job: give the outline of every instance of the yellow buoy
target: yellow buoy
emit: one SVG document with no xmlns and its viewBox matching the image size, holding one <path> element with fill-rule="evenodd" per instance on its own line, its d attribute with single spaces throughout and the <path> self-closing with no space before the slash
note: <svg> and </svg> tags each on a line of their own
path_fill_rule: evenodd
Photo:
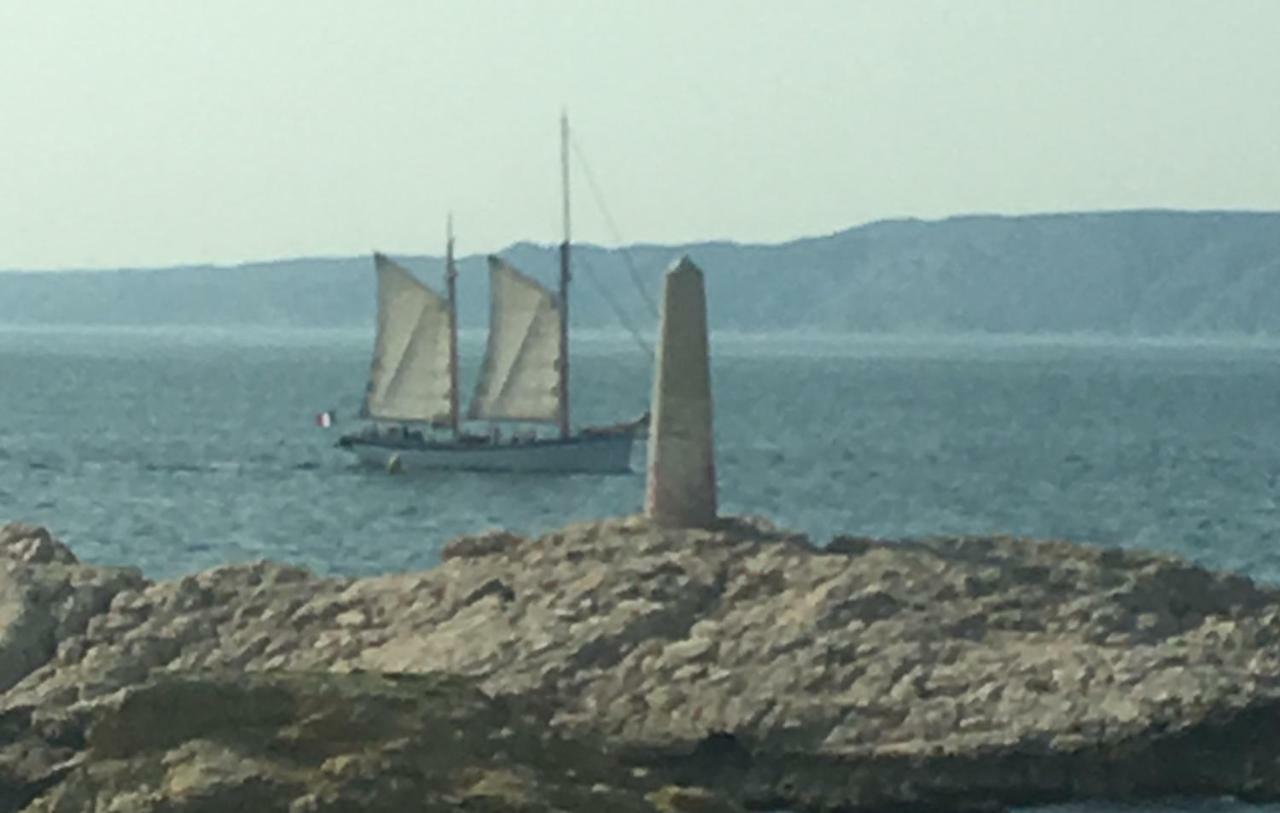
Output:
<svg viewBox="0 0 1280 813">
<path fill-rule="evenodd" d="M 386 465 L 386 470 L 388 474 L 399 474 L 402 470 L 402 466 L 399 454 L 392 454 L 388 459 Z"/>
</svg>

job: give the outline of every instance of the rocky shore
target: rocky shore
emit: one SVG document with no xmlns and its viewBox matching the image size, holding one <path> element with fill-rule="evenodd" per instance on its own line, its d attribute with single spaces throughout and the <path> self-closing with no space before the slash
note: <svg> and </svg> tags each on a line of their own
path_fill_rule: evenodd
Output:
<svg viewBox="0 0 1280 813">
<path fill-rule="evenodd" d="M 1007 538 L 945 538 L 905 541 L 838 538 L 822 548 L 756 520 L 726 520 L 710 531 L 668 530 L 631 518 L 574 526 L 532 540 L 498 532 L 454 540 L 432 571 L 361 579 L 319 578 L 297 567 L 263 562 L 222 567 L 173 581 L 151 582 L 135 571 L 83 565 L 43 528 L 9 524 L 0 536 L 0 811 L 413 810 L 721 810 L 786 807 L 820 810 L 949 810 L 1068 800 L 1200 795 L 1280 799 L 1280 591 L 1163 555 Z"/>
</svg>

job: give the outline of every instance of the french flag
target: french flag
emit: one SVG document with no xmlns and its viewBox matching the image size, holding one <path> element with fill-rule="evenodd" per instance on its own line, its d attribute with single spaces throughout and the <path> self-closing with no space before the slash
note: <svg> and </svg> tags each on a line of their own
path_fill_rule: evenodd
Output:
<svg viewBox="0 0 1280 813">
<path fill-rule="evenodd" d="M 330 410 L 319 413 L 316 415 L 315 422 L 318 427 L 327 429 L 331 427 L 334 419 L 334 412 Z"/>
</svg>

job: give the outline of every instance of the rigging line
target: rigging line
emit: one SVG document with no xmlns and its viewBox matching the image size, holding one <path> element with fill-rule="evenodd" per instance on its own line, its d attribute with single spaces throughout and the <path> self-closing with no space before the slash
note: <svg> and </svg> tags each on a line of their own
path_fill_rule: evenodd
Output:
<svg viewBox="0 0 1280 813">
<path fill-rule="evenodd" d="M 636 328 L 607 287 L 601 281 L 596 274 L 595 269 L 579 252 L 577 263 L 588 271 L 588 277 L 596 287 L 597 291 L 611 308 L 624 328 L 630 335 L 642 352 L 649 358 L 653 358 L 653 350 Z"/>
<path fill-rule="evenodd" d="M 575 137 L 571 135 L 570 140 L 572 148 L 582 167 L 585 178 L 596 202 L 602 213 L 613 238 L 618 245 L 628 269 L 632 281 L 647 305 L 652 316 L 656 319 L 658 313 L 657 304 L 644 285 L 630 253 L 623 240 L 617 225 L 606 204 L 583 151 Z"/>
</svg>

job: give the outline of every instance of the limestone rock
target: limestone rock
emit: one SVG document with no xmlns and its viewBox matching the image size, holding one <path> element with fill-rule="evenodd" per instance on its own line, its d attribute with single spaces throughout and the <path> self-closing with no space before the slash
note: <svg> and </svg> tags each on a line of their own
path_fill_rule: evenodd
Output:
<svg viewBox="0 0 1280 813">
<path fill-rule="evenodd" d="M 197 811 L 586 811 L 608 809 L 619 813 L 653 813 L 643 796 L 657 785 L 629 775 L 600 745 L 582 739 L 566 739 L 547 731 L 544 714 L 530 704 L 496 703 L 460 679 L 437 675 L 386 677 L 365 674 L 245 674 L 168 675 L 129 690 L 110 704 L 100 704 L 89 732 L 87 758 L 69 772 L 68 777 L 27 808 L 29 813 L 111 810 L 119 813 L 196 813 Z M 687 792 L 712 806 L 718 798 L 706 791 Z M 723 800 L 709 811 L 736 811 Z"/>
<path fill-rule="evenodd" d="M 492 535 L 454 544 L 451 555 L 432 571 L 354 580 L 319 578 L 303 570 L 269 563 L 229 566 L 158 584 L 79 565 L 13 562 L 0 588 L 8 663 L 31 651 L 0 705 L 0 720 L 30 718 L 6 742 L 42 755 L 23 776 L 35 777 L 79 752 L 85 724 L 111 708 L 130 715 L 129 690 L 194 670 L 243 672 L 452 673 L 511 703 L 535 696 L 546 704 L 548 729 L 565 738 L 602 738 L 665 784 L 706 783 L 741 802 L 826 809 L 983 804 L 1184 794 L 1280 799 L 1280 744 L 1270 733 L 1280 721 L 1280 591 L 1234 574 L 1213 573 L 1174 558 L 1149 553 L 1002 537 L 947 537 L 893 542 L 845 538 L 824 549 L 760 521 L 725 519 L 699 530 L 665 528 L 636 517 L 570 526 L 534 539 Z M 181 787 L 276 793 L 239 782 L 236 755 L 190 745 L 207 737 L 198 716 L 177 740 L 145 747 L 220 766 L 179 776 Z M 496 763 L 450 789 L 484 805 L 506 804 L 530 782 L 523 768 Z M 362 776 L 375 769 L 351 748 L 316 763 L 326 776 Z M 342 808 L 308 784 L 300 810 Z M 47 596 L 96 596 L 71 613 Z M 626 794 L 614 776 L 600 776 L 596 794 Z M 336 730 L 360 730 L 354 719 L 329 717 Z M 107 770 L 96 756 L 76 777 Z M 176 794 L 156 779 L 146 794 Z M 100 744 L 111 730 L 109 721 L 95 729 Z M 297 722 L 253 723 L 288 730 Z M 67 780 L 65 793 L 92 786 Z"/>
<path fill-rule="evenodd" d="M 0 690 L 6 690 L 54 657 L 61 641 L 83 633 L 91 619 L 105 610 L 117 593 L 144 584 L 137 570 L 93 567 L 79 564 L 73 554 L 43 528 L 15 523 L 0 527 Z"/>
<path fill-rule="evenodd" d="M 0 526 L 0 556 L 24 563 L 45 563 L 76 564 L 77 560 L 72 551 L 59 541 L 44 527 L 14 522 Z"/>
<path fill-rule="evenodd" d="M 658 813 L 729 813 L 737 807 L 720 797 L 716 796 L 704 788 L 668 785 L 650 793 L 646 797 Z"/>
<path fill-rule="evenodd" d="M 441 560 L 447 560 L 457 558 L 475 558 L 510 552 L 523 541 L 521 537 L 508 531 L 495 530 L 484 534 L 459 537 L 447 543 L 441 551 Z"/>
</svg>

